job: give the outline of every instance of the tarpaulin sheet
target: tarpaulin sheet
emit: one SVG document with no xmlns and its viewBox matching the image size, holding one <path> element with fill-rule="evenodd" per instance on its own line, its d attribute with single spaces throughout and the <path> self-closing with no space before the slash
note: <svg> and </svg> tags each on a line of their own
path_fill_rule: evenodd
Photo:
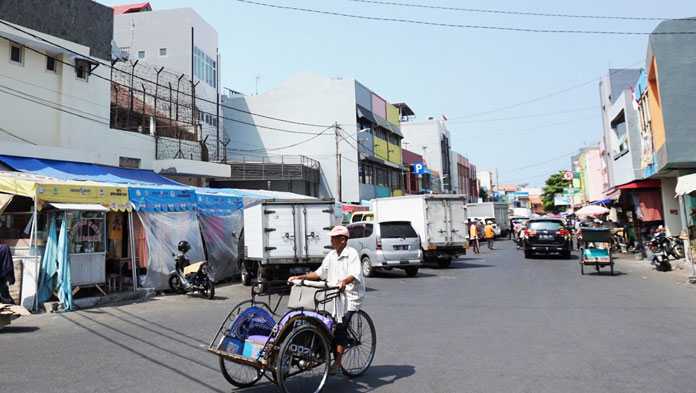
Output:
<svg viewBox="0 0 696 393">
<path fill-rule="evenodd" d="M 123 184 L 128 183 L 132 184 L 179 185 L 179 184 L 163 177 L 153 171 L 112 167 L 103 165 L 44 159 L 21 157 L 4 155 L 0 155 L 0 161 L 21 172 L 26 172 L 59 179 L 92 181 Z"/>
<path fill-rule="evenodd" d="M 147 273 L 143 286 L 158 289 L 168 289 L 168 276 L 175 268 L 175 262 L 172 253 L 177 253 L 177 246 L 180 240 L 186 240 L 191 246 L 191 250 L 187 253 L 187 257 L 191 263 L 202 261 L 205 257 L 197 216 L 194 211 L 150 212 L 140 209 L 137 213 L 146 231 L 147 247 L 148 252 Z"/>
<path fill-rule="evenodd" d="M 49 178 L 37 175 L 14 172 L 1 172 L 0 177 L 0 192 L 4 192 L 34 198 L 41 202 L 88 203 L 96 203 L 106 206 L 116 211 L 122 211 L 131 209 L 128 199 L 128 192 L 127 187 L 87 181 L 77 181 Z"/>
<path fill-rule="evenodd" d="M 219 193 L 199 192 L 197 189 L 196 196 L 197 211 L 203 215 L 230 215 L 234 214 L 244 206 L 244 197 L 227 194 Z"/>
<path fill-rule="evenodd" d="M 136 210 L 157 211 L 174 211 L 191 210 L 196 208 L 196 194 L 193 187 L 170 187 L 146 186 L 140 187 L 130 186 L 128 190 L 129 199 Z"/>
<path fill-rule="evenodd" d="M 199 214 L 200 226 L 203 237 L 207 248 L 208 260 L 213 267 L 212 280 L 217 281 L 232 277 L 239 273 L 239 238 L 243 225 L 243 210 L 239 209 L 230 215 L 205 215 Z"/>
<path fill-rule="evenodd" d="M 646 191 L 637 192 L 638 196 L 642 219 L 644 221 L 659 221 L 663 219 L 662 215 L 661 200 L 660 192 L 656 190 Z"/>
</svg>

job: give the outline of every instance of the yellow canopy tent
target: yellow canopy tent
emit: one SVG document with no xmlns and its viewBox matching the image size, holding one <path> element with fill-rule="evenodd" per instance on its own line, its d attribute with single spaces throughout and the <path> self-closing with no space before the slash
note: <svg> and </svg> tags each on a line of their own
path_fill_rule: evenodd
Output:
<svg viewBox="0 0 696 393">
<path fill-rule="evenodd" d="M 37 201 L 37 209 L 41 210 L 42 203 L 49 202 L 99 204 L 115 211 L 130 211 L 131 207 L 128 197 L 128 186 L 115 185 L 88 181 L 70 181 L 23 173 L 13 172 L 0 172 L 0 192 L 29 197 Z"/>
</svg>

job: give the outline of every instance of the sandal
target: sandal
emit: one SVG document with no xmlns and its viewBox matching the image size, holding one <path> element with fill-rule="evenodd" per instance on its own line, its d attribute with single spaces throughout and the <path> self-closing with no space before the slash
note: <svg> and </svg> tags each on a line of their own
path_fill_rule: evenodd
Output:
<svg viewBox="0 0 696 393">
<path fill-rule="evenodd" d="M 331 375 L 335 375 L 340 372 L 341 372 L 341 366 L 337 366 L 334 364 L 335 365 L 331 365 L 329 368 L 328 374 Z"/>
</svg>

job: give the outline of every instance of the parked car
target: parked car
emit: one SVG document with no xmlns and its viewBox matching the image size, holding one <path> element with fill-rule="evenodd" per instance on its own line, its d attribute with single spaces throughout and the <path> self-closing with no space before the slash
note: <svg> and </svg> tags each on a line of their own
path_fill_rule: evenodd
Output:
<svg viewBox="0 0 696 393">
<path fill-rule="evenodd" d="M 363 221 L 372 221 L 375 219 L 375 215 L 373 211 L 357 211 L 352 214 L 350 222 L 353 223 Z"/>
<path fill-rule="evenodd" d="M 347 245 L 357 250 L 360 257 L 364 276 L 371 277 L 377 269 L 386 269 L 390 270 L 394 268 L 404 269 L 409 278 L 415 276 L 422 261 L 423 255 L 419 236 L 409 221 L 387 221 L 383 222 L 363 221 L 348 225 L 350 236 Z"/>
<path fill-rule="evenodd" d="M 569 259 L 572 248 L 572 244 L 569 232 L 562 219 L 552 218 L 533 218 L 528 221 L 528 227 L 525 233 L 524 248 L 525 259 L 537 253 L 559 253 L 564 259 Z"/>
</svg>

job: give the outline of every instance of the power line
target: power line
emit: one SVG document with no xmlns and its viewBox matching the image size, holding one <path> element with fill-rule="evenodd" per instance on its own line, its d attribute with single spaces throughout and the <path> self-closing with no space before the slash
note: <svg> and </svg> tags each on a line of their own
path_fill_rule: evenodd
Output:
<svg viewBox="0 0 696 393">
<path fill-rule="evenodd" d="M 500 121 L 520 119 L 549 116 L 560 114 L 578 112 L 590 110 L 597 110 L 597 105 L 588 107 L 571 110 L 544 113 L 528 115 L 516 116 L 500 118 L 489 119 L 473 120 L 468 120 L 449 122 L 448 120 L 447 124 L 479 123 L 496 121 Z"/>
<path fill-rule="evenodd" d="M 584 15 L 580 15 L 553 13 L 524 12 L 518 11 L 494 10 L 486 9 L 464 8 L 455 7 L 437 6 L 417 4 L 411 4 L 394 2 L 363 0 L 348 0 L 356 2 L 383 5 L 430 9 L 435 9 L 451 11 L 457 11 L 513 15 L 532 16 L 550 17 L 573 18 L 598 19 L 638 20 L 658 21 L 673 20 L 669 18 L 649 17 L 612 16 Z"/>
<path fill-rule="evenodd" d="M 476 117 L 492 113 L 538 101 L 558 95 L 584 86 L 601 80 L 604 77 L 599 77 L 558 91 L 528 100 L 517 103 L 473 114 L 451 118 L 454 120 Z M 621 69 L 610 70 L 609 75 L 628 69 L 631 67 L 644 62 L 646 60 L 640 60 Z"/>
<path fill-rule="evenodd" d="M 297 11 L 359 19 L 377 21 L 394 22 L 442 27 L 507 31 L 520 32 L 543 33 L 578 34 L 609 35 L 648 35 L 652 34 L 669 35 L 681 35 L 696 34 L 696 31 L 684 32 L 632 32 L 610 31 L 588 30 L 576 30 L 542 29 L 519 28 L 504 26 L 471 25 L 459 24 L 454 24 L 416 20 L 393 18 L 349 14 L 329 11 L 277 5 L 247 0 L 235 0 L 239 2 L 272 8 Z"/>
<path fill-rule="evenodd" d="M 471 136 L 467 137 L 467 140 L 472 140 L 485 138 L 489 138 L 495 136 L 514 134 L 527 131 L 535 131 L 544 128 L 552 127 L 554 126 L 572 123 L 585 120 L 592 119 L 596 119 L 596 116 L 588 116 L 586 117 L 560 122 L 551 123 L 543 125 L 532 127 L 514 130 L 495 133 L 489 133 L 478 135 Z"/>
<path fill-rule="evenodd" d="M 513 172 L 530 168 L 542 165 L 558 160 L 562 158 L 567 158 L 572 155 L 570 154 L 564 154 L 564 155 L 545 161 L 518 168 L 512 169 L 510 170 L 500 171 L 497 173 L 504 173 Z"/>
<path fill-rule="evenodd" d="M 332 126 L 327 128 L 319 133 L 305 140 L 289 145 L 278 147 L 271 148 L 253 149 L 231 149 L 229 150 L 244 152 L 253 152 L 272 151 L 281 150 L 300 145 L 308 142 L 322 135 L 327 131 L 334 128 Z"/>
<path fill-rule="evenodd" d="M 557 173 L 561 172 L 560 170 L 556 170 L 551 172 L 537 175 L 529 176 L 522 178 L 511 180 L 506 180 L 503 182 L 508 183 L 515 183 L 519 182 L 526 181 L 540 177 L 546 176 L 550 176 Z"/>
<path fill-rule="evenodd" d="M 34 38 L 45 42 L 74 54 L 90 60 L 96 64 L 101 65 L 117 72 L 125 72 L 109 64 L 104 62 L 99 59 L 81 54 L 54 42 L 20 28 L 4 21 L 0 20 L 0 24 L 10 27 Z M 196 97 L 197 101 L 205 102 L 211 104 L 219 105 L 224 108 L 272 120 L 299 125 L 323 128 L 331 126 L 297 121 L 279 118 L 275 117 L 251 112 L 218 103 L 214 101 L 201 97 Z M 152 84 L 156 84 L 156 82 L 133 74 L 133 77 Z M 99 78 L 118 84 L 110 79 L 94 74 Z M 179 94 L 191 97 L 195 95 L 184 92 L 180 92 Z M 29 48 L 37 53 L 47 56 L 47 55 L 29 47 Z M 12 39 L 0 35 L 4 39 L 14 42 Z M 75 66 L 56 59 L 62 63 L 74 67 Z M 132 90 L 132 87 L 125 85 L 119 84 Z M 23 44 L 19 44 L 25 47 L 27 47 Z"/>
</svg>

